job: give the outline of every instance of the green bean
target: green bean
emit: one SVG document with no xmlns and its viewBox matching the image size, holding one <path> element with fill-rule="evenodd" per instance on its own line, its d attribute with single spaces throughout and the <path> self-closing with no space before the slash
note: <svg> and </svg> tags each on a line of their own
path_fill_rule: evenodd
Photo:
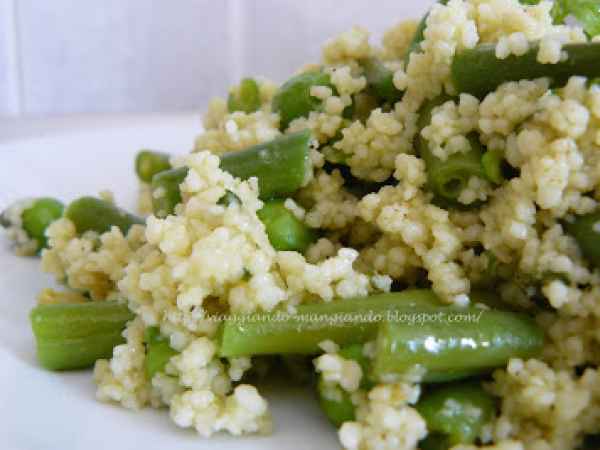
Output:
<svg viewBox="0 0 600 450">
<path fill-rule="evenodd" d="M 310 91 L 313 86 L 325 86 L 334 90 L 329 74 L 322 72 L 306 72 L 292 78 L 282 85 L 276 93 L 272 101 L 272 111 L 279 114 L 280 118 L 280 129 L 285 130 L 294 119 L 301 117 L 307 117 L 310 112 L 317 110 L 321 107 L 322 100 L 312 96 Z"/>
<path fill-rule="evenodd" d="M 474 133 L 467 136 L 469 148 L 464 151 L 452 154 L 444 161 L 431 153 L 427 140 L 419 133 L 417 140 L 417 148 L 426 165 L 429 189 L 440 198 L 453 202 L 457 201 L 460 194 L 467 186 L 471 177 L 485 178 L 482 162 L 483 150 L 478 138 Z M 419 130 L 430 124 L 434 108 L 443 104 L 450 99 L 446 96 L 442 96 L 425 104 L 420 113 L 419 124 Z"/>
<path fill-rule="evenodd" d="M 502 151 L 496 149 L 492 150 L 489 150 L 484 153 L 481 159 L 481 162 L 486 179 L 498 185 L 503 183 L 505 179 L 502 170 L 502 166 L 504 162 L 504 155 Z"/>
<path fill-rule="evenodd" d="M 237 90 L 233 90 L 229 93 L 228 102 L 228 111 L 230 112 L 241 111 L 247 113 L 251 113 L 257 111 L 261 107 L 260 89 L 257 82 L 252 78 L 246 78 L 241 80 Z"/>
<path fill-rule="evenodd" d="M 244 150 L 224 154 L 221 158 L 220 167 L 234 176 L 244 180 L 257 176 L 261 200 L 268 200 L 275 197 L 284 197 L 293 193 L 307 182 L 312 177 L 312 166 L 309 157 L 311 134 L 309 130 L 303 130 L 298 132 L 280 136 L 268 142 L 254 146 Z M 153 212 L 158 217 L 163 217 L 174 213 L 175 206 L 182 201 L 180 187 L 188 173 L 188 167 L 181 167 L 156 174 L 153 178 L 151 186 L 153 194 Z"/>
<path fill-rule="evenodd" d="M 144 341 L 146 345 L 145 372 L 147 379 L 151 380 L 157 372 L 164 372 L 164 371 L 167 364 L 172 357 L 178 354 L 178 352 L 170 347 L 169 340 L 161 335 L 158 327 L 148 327 L 144 333 Z"/>
<path fill-rule="evenodd" d="M 47 247 L 47 239 L 45 234 L 46 230 L 51 223 L 63 216 L 64 207 L 63 203 L 53 198 L 44 197 L 37 199 L 26 209 L 21 213 L 22 227 L 29 237 L 37 242 L 37 251 Z"/>
<path fill-rule="evenodd" d="M 578 21 L 589 36 L 593 37 L 600 34 L 600 7 L 597 0 L 555 0 L 552 11 L 553 17 L 555 23 L 563 23 L 568 16 L 572 16 Z"/>
<path fill-rule="evenodd" d="M 312 177 L 312 166 L 309 157 L 311 133 L 309 129 L 280 136 L 268 142 L 251 147 L 242 151 L 226 153 L 221 158 L 221 168 L 233 175 L 244 180 L 253 177 L 258 177 L 259 190 L 261 199 L 270 199 L 274 197 L 282 197 L 292 194 L 306 183 Z"/>
<path fill-rule="evenodd" d="M 140 180 L 146 183 L 150 183 L 155 174 L 171 169 L 170 159 L 170 155 L 165 153 L 148 150 L 141 150 L 136 157 L 135 164 L 136 174 Z"/>
<path fill-rule="evenodd" d="M 481 98 L 505 82 L 546 77 L 550 78 L 553 87 L 563 86 L 571 76 L 577 75 L 592 78 L 600 76 L 600 42 L 595 43 L 567 44 L 562 47 L 567 57 L 556 64 L 542 64 L 537 61 L 539 45 L 535 43 L 530 43 L 530 49 L 522 56 L 512 55 L 502 60 L 497 58 L 495 44 L 481 44 L 472 49 L 466 49 L 459 52 L 454 57 L 451 68 L 452 80 L 457 91 L 471 94 Z"/>
<path fill-rule="evenodd" d="M 417 378 L 426 382 L 437 382 L 463 376 L 459 372 L 469 372 L 486 371 L 506 364 L 510 358 L 527 358 L 537 356 L 545 342 L 542 330 L 526 315 L 516 313 L 475 308 L 466 308 L 458 310 L 448 310 L 432 314 L 429 319 L 417 327 L 405 323 L 390 321 L 382 323 L 378 332 L 373 370 L 375 378 L 381 380 L 392 378 Z"/>
<path fill-rule="evenodd" d="M 160 218 L 163 218 L 169 215 L 174 214 L 175 208 L 182 200 L 180 188 L 181 183 L 185 180 L 189 170 L 187 167 L 180 167 L 160 172 L 153 176 L 151 184 L 152 198 L 152 206 L 154 215 Z"/>
<path fill-rule="evenodd" d="M 453 446 L 460 444 L 472 444 L 480 434 L 484 425 L 493 419 L 495 412 L 495 399 L 485 391 L 479 383 L 468 382 L 443 386 L 424 394 L 416 405 L 416 409 L 426 422 L 428 431 L 432 436 L 431 440 L 435 440 L 435 447 L 430 443 L 422 443 L 421 448 L 438 448 L 446 450 Z M 446 447 L 439 446 L 442 442 Z"/>
<path fill-rule="evenodd" d="M 403 94 L 401 91 L 396 88 L 393 82 L 394 72 L 386 67 L 382 62 L 374 58 L 368 58 L 361 62 L 369 89 L 375 94 L 380 101 L 394 103 L 401 99 Z"/>
<path fill-rule="evenodd" d="M 229 320 L 225 321 L 222 332 L 220 354 L 224 357 L 234 357 L 267 354 L 318 354 L 320 350 L 319 343 L 325 340 L 331 340 L 342 346 L 364 342 L 375 337 L 378 325 L 377 321 L 358 320 L 361 317 L 349 317 L 345 324 L 342 320 L 335 321 L 335 318 L 343 319 L 342 315 L 346 314 L 372 318 L 378 314 L 384 315 L 388 311 L 392 311 L 402 308 L 414 308 L 419 305 L 440 305 L 439 299 L 429 290 L 408 290 L 403 292 L 374 295 L 369 297 L 349 299 L 320 304 L 301 305 L 297 309 L 297 315 L 287 315 L 282 312 L 273 312 L 266 315 L 269 320 L 253 320 L 252 316 L 243 322 Z M 322 320 L 302 320 L 316 316 Z M 275 320 L 280 316 L 284 320 Z"/>
<path fill-rule="evenodd" d="M 302 253 L 307 249 L 309 245 L 315 241 L 317 236 L 315 230 L 310 228 L 296 217 L 292 212 L 285 207 L 285 200 L 272 200 L 264 204 L 262 209 L 258 211 L 257 215 L 265 226 L 269 240 L 275 249 L 281 251 L 297 251 Z"/>
<path fill-rule="evenodd" d="M 38 360 L 43 367 L 52 370 L 66 370 L 83 368 L 91 366 L 98 359 L 111 357 L 113 347 L 123 342 L 122 332 L 127 322 L 134 317 L 125 305 L 112 302 L 89 302 L 91 303 L 38 305 L 30 313 L 31 326 L 36 340 Z"/>
<path fill-rule="evenodd" d="M 317 384 L 317 391 L 319 404 L 328 419 L 334 426 L 339 427 L 345 422 L 355 420 L 355 407 L 351 400 L 351 395 L 340 387 L 336 385 L 332 386 L 327 384 L 321 377 Z"/>
<path fill-rule="evenodd" d="M 65 217 L 72 221 L 75 226 L 78 233 L 82 234 L 88 231 L 94 231 L 101 234 L 111 230 L 112 226 L 117 226 L 125 235 L 134 224 L 144 224 L 144 220 L 119 208 L 113 204 L 103 200 L 92 197 L 82 197 L 69 204 L 65 212 Z"/>
<path fill-rule="evenodd" d="M 410 60 L 410 56 L 414 53 L 420 52 L 421 48 L 421 44 L 424 39 L 424 34 L 427 24 L 427 20 L 430 12 L 424 15 L 418 25 L 412 40 L 408 48 L 407 52 L 405 56 L 405 65 L 407 66 Z M 446 5 L 449 0 L 438 0 L 438 4 Z"/>
<path fill-rule="evenodd" d="M 600 211 L 574 217 L 571 221 L 567 220 L 564 224 L 567 233 L 574 237 L 578 244 L 580 250 L 585 258 L 593 265 L 597 267 L 600 266 Z"/>
</svg>

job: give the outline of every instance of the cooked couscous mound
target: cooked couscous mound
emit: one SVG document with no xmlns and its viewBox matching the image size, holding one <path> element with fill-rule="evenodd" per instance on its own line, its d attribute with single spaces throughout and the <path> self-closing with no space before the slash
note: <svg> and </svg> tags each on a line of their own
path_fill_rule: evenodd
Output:
<svg viewBox="0 0 600 450">
<path fill-rule="evenodd" d="M 431 7 L 420 47 L 405 58 L 417 26 L 415 22 L 402 22 L 385 33 L 381 47 L 370 44 L 368 31 L 357 27 L 326 43 L 320 64 L 303 67 L 299 73 L 319 71 L 329 75 L 330 84 L 311 86 L 310 95 L 321 106 L 281 127 L 281 115 L 271 107 L 279 87 L 267 81 L 258 81 L 258 107 L 251 112 L 231 111 L 224 99 L 212 100 L 192 154 L 171 164 L 190 168 L 181 187 L 182 201 L 168 217 L 149 216 L 145 225 L 133 225 L 126 233 L 116 227 L 103 234 L 88 232 L 79 236 L 68 217 L 54 222 L 48 230 L 49 248 L 43 252 L 43 268 L 75 290 L 89 293 L 90 299 L 124 301 L 136 316 L 123 333 L 127 342 L 114 348 L 112 359 L 97 361 L 94 372 L 99 400 L 117 402 L 128 408 L 169 407 L 171 419 L 179 426 L 195 428 L 202 437 L 224 430 L 235 435 L 270 432 L 272 423 L 267 402 L 244 376 L 254 368 L 252 359 L 218 357 L 218 324 L 208 316 L 213 313 L 294 312 L 299 305 L 334 302 L 393 290 L 395 286 L 428 286 L 444 303 L 462 307 L 472 304 L 473 289 L 495 290 L 507 307 L 530 313 L 544 330 L 547 339 L 540 357 L 526 360 L 514 358 L 485 382 L 485 389 L 499 401 L 495 416 L 481 429 L 475 445 L 457 444 L 453 450 L 552 450 L 576 449 L 587 435 L 600 433 L 600 275 L 563 227 L 575 217 L 595 211 L 600 197 L 600 86 L 576 75 L 557 89 L 545 78 L 506 82 L 482 97 L 457 91 L 450 73 L 455 53 L 487 43 L 495 44 L 495 55 L 500 61 L 527 53 L 535 42 L 538 62 L 551 66 L 565 59 L 563 46 L 590 40 L 580 25 L 554 25 L 551 1 L 529 6 L 514 0 L 453 0 Z M 414 381 L 398 380 L 366 386 L 360 364 L 341 355 L 334 342 L 322 342 L 323 354 L 313 360 L 328 399 L 348 395 L 356 409 L 354 418 L 339 425 L 339 440 L 345 449 L 416 449 L 430 431 L 416 405 L 425 386 Z M 312 131 L 310 155 L 314 175 L 283 204 L 296 218 L 320 233 L 305 252 L 275 250 L 257 213 L 263 206 L 256 177 L 243 181 L 220 168 L 220 156 L 305 129 Z M 497 181 L 483 175 L 471 175 L 450 206 L 438 201 L 429 186 L 428 164 L 414 142 L 422 140 L 438 161 L 446 161 L 468 151 L 473 134 L 510 167 L 510 174 Z M 175 352 L 164 369 L 149 380 L 144 371 L 144 329 L 157 326 Z M 374 103 L 363 61 L 376 57 L 393 75 L 393 88 L 402 93 L 392 101 Z M 143 212 L 151 211 L 153 197 L 164 195 L 143 184 L 141 204 Z M 420 124 L 422 107 L 443 94 L 448 98 L 432 107 L 428 123 Z M 229 192 L 239 200 L 226 205 L 219 200 Z M 372 187 L 366 193 L 355 190 L 356 181 Z M 46 292 L 43 301 L 53 303 L 59 294 Z M 372 356 L 373 344 L 364 347 L 365 358 Z"/>
</svg>

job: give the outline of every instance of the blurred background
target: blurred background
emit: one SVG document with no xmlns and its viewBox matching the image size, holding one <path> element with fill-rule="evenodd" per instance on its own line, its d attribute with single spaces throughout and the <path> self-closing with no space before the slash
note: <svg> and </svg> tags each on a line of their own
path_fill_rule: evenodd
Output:
<svg viewBox="0 0 600 450">
<path fill-rule="evenodd" d="M 0 0 L 0 118 L 41 117 L 85 113 L 138 112 L 167 112 L 201 110 L 212 96 L 225 95 L 228 87 L 246 75 L 262 75 L 277 81 L 284 80 L 303 63 L 318 60 L 320 47 L 325 40 L 359 23 L 372 31 L 372 39 L 379 40 L 383 31 L 403 18 L 420 16 L 433 1 L 362 0 L 85 0 Z"/>
</svg>

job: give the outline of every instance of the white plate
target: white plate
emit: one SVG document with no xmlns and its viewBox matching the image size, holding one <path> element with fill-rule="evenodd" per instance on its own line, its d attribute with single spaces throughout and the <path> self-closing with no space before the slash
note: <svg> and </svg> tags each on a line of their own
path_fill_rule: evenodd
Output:
<svg viewBox="0 0 600 450">
<path fill-rule="evenodd" d="M 145 410 L 136 412 L 97 402 L 91 372 L 52 373 L 42 369 L 36 364 L 34 344 L 28 321 L 28 314 L 40 289 L 53 285 L 52 279 L 40 271 L 38 258 L 16 258 L 11 252 L 7 240 L 0 236 L 0 448 L 5 450 L 80 449 L 92 450 L 105 449 L 181 450 L 282 449 L 322 449 L 338 447 L 335 432 L 319 410 L 311 392 L 297 388 L 273 387 L 264 390 L 272 409 L 275 427 L 273 436 L 237 438 L 221 435 L 205 441 L 192 431 L 177 428 L 169 419 L 166 411 Z M 190 149 L 200 126 L 199 117 L 187 116 L 111 117 L 6 123 L 0 125 L 0 209 L 17 198 L 40 195 L 52 195 L 67 201 L 85 194 L 95 194 L 104 189 L 112 190 L 120 204 L 131 208 L 135 202 L 136 183 L 133 167 L 134 154 L 143 147 L 183 153 Z"/>
</svg>

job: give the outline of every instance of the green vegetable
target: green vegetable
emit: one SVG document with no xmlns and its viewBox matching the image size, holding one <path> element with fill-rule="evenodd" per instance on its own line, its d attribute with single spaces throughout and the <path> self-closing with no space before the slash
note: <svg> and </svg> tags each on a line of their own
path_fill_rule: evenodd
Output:
<svg viewBox="0 0 600 450">
<path fill-rule="evenodd" d="M 317 384 L 317 391 L 319 403 L 321 408 L 327 417 L 334 426 L 339 427 L 346 421 L 351 421 L 355 419 L 355 407 L 351 400 L 351 395 L 339 386 L 330 386 L 321 378 Z"/>
<path fill-rule="evenodd" d="M 252 78 L 246 78 L 241 81 L 237 90 L 230 92 L 228 99 L 228 108 L 229 112 L 241 111 L 247 113 L 251 113 L 257 111 L 261 105 L 260 90 L 256 81 Z"/>
<path fill-rule="evenodd" d="M 38 245 L 38 250 L 47 247 L 47 239 L 45 233 L 49 225 L 56 220 L 62 217 L 64 208 L 64 204 L 56 199 L 44 197 L 35 200 L 31 206 L 23 211 L 21 216 L 23 228 L 29 237 L 37 241 Z"/>
<path fill-rule="evenodd" d="M 565 44 L 562 50 L 567 54 L 567 58 L 556 64 L 543 64 L 536 61 L 539 48 L 538 43 L 531 43 L 530 48 L 523 56 L 512 55 L 502 60 L 495 57 L 495 44 L 481 44 L 472 49 L 464 49 L 456 54 L 452 63 L 451 72 L 453 83 L 457 91 L 471 94 L 481 98 L 505 82 L 546 77 L 550 78 L 554 87 L 563 86 L 571 76 L 577 75 L 592 78 L 600 76 L 600 43 Z"/>
<path fill-rule="evenodd" d="M 295 76 L 282 85 L 276 93 L 272 101 L 272 111 L 280 115 L 280 129 L 285 130 L 294 119 L 301 117 L 307 117 L 310 112 L 318 110 L 321 106 L 322 101 L 319 99 L 310 95 L 311 88 L 314 86 L 325 86 L 334 89 L 328 74 L 321 72 L 308 72 Z"/>
<path fill-rule="evenodd" d="M 555 23 L 564 23 L 565 19 L 570 15 L 576 18 L 590 38 L 600 34 L 600 3 L 596 0 L 554 0 L 553 12 L 553 19 Z"/>
<path fill-rule="evenodd" d="M 224 154 L 221 158 L 220 167 L 231 174 L 244 180 L 257 176 L 261 199 L 266 200 L 276 197 L 284 197 L 293 193 L 307 182 L 312 177 L 312 166 L 309 157 L 311 134 L 309 129 L 280 136 L 268 142 L 254 146 L 244 150 Z M 153 212 L 158 217 L 164 217 L 174 213 L 175 206 L 182 201 L 180 187 L 188 173 L 188 167 L 181 167 L 156 174 L 153 178 L 151 186 L 153 193 Z"/>
<path fill-rule="evenodd" d="M 382 62 L 374 58 L 369 58 L 361 62 L 367 82 L 367 84 L 370 89 L 377 97 L 380 101 L 394 103 L 401 99 L 403 93 L 396 88 L 393 82 L 394 72 L 386 67 Z"/>
<path fill-rule="evenodd" d="M 360 387 L 364 389 L 370 389 L 374 384 L 369 375 L 371 371 L 371 362 L 369 358 L 364 355 L 364 346 L 360 344 L 354 344 L 342 348 L 338 353 L 342 358 L 349 359 L 356 361 L 361 366 L 362 374 L 361 383 Z"/>
<path fill-rule="evenodd" d="M 171 165 L 169 161 L 170 155 L 165 153 L 148 150 L 141 150 L 136 157 L 135 164 L 136 174 L 140 180 L 146 183 L 150 183 L 155 174 L 171 169 Z"/>
<path fill-rule="evenodd" d="M 526 315 L 510 312 L 472 308 L 459 309 L 442 311 L 439 320 L 430 320 L 417 327 L 404 323 L 391 321 L 382 323 L 379 329 L 376 346 L 376 354 L 373 364 L 373 373 L 376 379 L 382 380 L 391 377 L 417 378 L 427 382 L 437 382 L 454 378 L 462 377 L 461 372 L 473 372 L 489 370 L 506 364 L 510 358 L 528 358 L 537 356 L 541 350 L 544 342 L 543 331 Z"/>
<path fill-rule="evenodd" d="M 571 221 L 565 221 L 564 224 L 566 231 L 575 238 L 584 257 L 588 259 L 594 266 L 600 267 L 600 211 L 588 214 L 577 216 Z"/>
<path fill-rule="evenodd" d="M 122 332 L 127 322 L 133 318 L 133 314 L 128 310 L 127 306 L 113 302 L 89 302 L 91 303 L 40 305 L 36 306 L 30 313 L 31 326 L 36 340 L 38 360 L 43 367 L 52 370 L 66 370 L 90 367 L 98 359 L 111 357 L 113 347 L 124 342 Z"/>
<path fill-rule="evenodd" d="M 486 179 L 496 184 L 502 184 L 504 180 L 504 176 L 502 172 L 502 167 L 504 160 L 504 155 L 502 151 L 496 149 L 494 150 L 489 150 L 484 153 L 482 157 L 481 162 Z"/>
<path fill-rule="evenodd" d="M 433 307 L 440 304 L 439 300 L 430 290 L 406 290 L 406 291 L 348 299 L 321 304 L 308 304 L 297 307 L 297 315 L 289 315 L 282 311 L 263 314 L 257 319 L 250 316 L 245 320 L 226 320 L 223 326 L 220 351 L 221 357 L 234 357 L 267 354 L 317 354 L 321 352 L 319 343 L 325 340 L 331 340 L 342 346 L 365 342 L 376 337 L 378 324 L 384 319 L 388 311 L 413 312 L 415 308 L 424 306 Z"/>
<path fill-rule="evenodd" d="M 129 213 L 106 201 L 92 197 L 82 197 L 69 204 L 65 212 L 65 217 L 72 221 L 79 235 L 88 231 L 94 231 L 101 234 L 111 230 L 112 226 L 117 226 L 125 235 L 133 224 L 144 224 L 144 220 L 139 217 Z"/>
<path fill-rule="evenodd" d="M 172 357 L 178 354 L 178 352 L 170 347 L 168 339 L 162 336 L 158 327 L 148 327 L 144 333 L 144 341 L 146 345 L 145 372 L 147 379 L 151 380 L 157 372 L 164 372 L 164 370 L 166 365 Z"/>
<path fill-rule="evenodd" d="M 493 397 L 483 390 L 479 383 L 467 382 L 469 383 L 450 384 L 433 390 L 424 394 L 416 405 L 416 409 L 426 422 L 428 431 L 433 436 L 432 440 L 438 447 L 433 446 L 431 441 L 420 446 L 422 448 L 435 448 L 446 449 L 459 444 L 472 444 L 480 434 L 483 426 L 493 419 L 495 412 L 495 402 Z M 444 443 L 446 447 L 439 447 L 440 443 Z"/>
<path fill-rule="evenodd" d="M 251 147 L 242 151 L 226 153 L 221 158 L 221 168 L 238 178 L 245 180 L 251 177 L 258 177 L 260 199 L 270 199 L 274 197 L 283 197 L 293 193 L 307 182 L 312 177 L 312 166 L 309 157 L 311 134 L 309 129 L 280 136 L 268 142 Z"/>
<path fill-rule="evenodd" d="M 456 202 L 460 194 L 468 185 L 469 179 L 473 176 L 481 178 L 485 178 L 482 162 L 483 150 L 478 138 L 475 134 L 468 135 L 468 141 L 469 149 L 451 155 L 444 161 L 431 153 L 428 142 L 419 132 L 417 139 L 417 148 L 426 165 L 428 181 L 428 186 L 438 197 L 451 202 Z M 424 105 L 420 113 L 419 122 L 419 130 L 430 124 L 434 108 L 443 104 L 450 99 L 444 95 Z"/>
<path fill-rule="evenodd" d="M 284 206 L 284 200 L 271 200 L 265 204 L 257 214 L 260 220 L 264 223 L 269 240 L 275 249 L 281 251 L 296 251 L 303 253 L 311 243 L 315 241 L 317 236 L 316 232 L 294 216 L 294 214 Z"/>
</svg>

